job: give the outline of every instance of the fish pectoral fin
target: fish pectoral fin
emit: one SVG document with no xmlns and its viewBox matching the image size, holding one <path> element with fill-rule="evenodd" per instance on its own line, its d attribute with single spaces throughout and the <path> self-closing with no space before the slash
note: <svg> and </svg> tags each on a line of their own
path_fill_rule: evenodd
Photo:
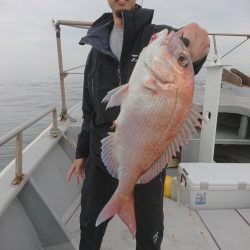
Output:
<svg viewBox="0 0 250 250">
<path fill-rule="evenodd" d="M 101 149 L 102 149 L 101 153 L 101 157 L 103 162 L 111 176 L 118 179 L 118 173 L 117 168 L 118 170 L 118 164 L 115 158 L 114 157 L 113 150 L 114 148 L 113 143 L 114 145 L 114 140 L 115 134 L 113 133 L 109 133 L 109 136 L 105 137 L 101 142 L 102 144 Z"/>
<path fill-rule="evenodd" d="M 141 176 L 138 179 L 137 184 L 144 184 L 149 182 L 150 181 L 162 171 L 166 166 L 172 160 L 173 156 L 176 156 L 176 152 L 180 152 L 180 147 L 185 145 L 188 141 L 191 138 L 192 134 L 197 132 L 196 127 L 201 127 L 201 121 L 204 120 L 202 116 L 199 112 L 197 106 L 193 105 L 189 112 L 187 120 L 182 125 L 174 138 L 168 146 L 165 151 L 159 159 L 154 163 L 150 169 Z"/>
<path fill-rule="evenodd" d="M 127 94 L 129 88 L 129 84 L 128 83 L 113 89 L 107 93 L 107 94 L 102 101 L 102 103 L 107 102 L 108 102 L 106 109 L 108 109 L 108 108 L 121 105 L 121 104 L 123 100 Z"/>
</svg>

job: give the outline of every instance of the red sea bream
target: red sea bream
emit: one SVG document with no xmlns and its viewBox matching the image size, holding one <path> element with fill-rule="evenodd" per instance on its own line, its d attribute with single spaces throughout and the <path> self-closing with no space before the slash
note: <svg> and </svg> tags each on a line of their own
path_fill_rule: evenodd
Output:
<svg viewBox="0 0 250 250">
<path fill-rule="evenodd" d="M 200 114 L 194 107 L 192 102 L 194 87 L 194 75 L 193 68 L 188 49 L 184 45 L 177 34 L 165 29 L 157 34 L 153 35 L 149 45 L 141 52 L 140 56 L 131 76 L 129 83 L 121 86 L 109 92 L 106 96 L 103 101 L 108 102 L 107 108 L 120 105 L 121 107 L 120 113 L 117 119 L 114 123 L 116 130 L 107 137 L 102 140 L 102 157 L 103 161 L 111 175 L 119 180 L 118 186 L 114 194 L 98 216 L 96 226 L 117 214 L 128 227 L 133 237 L 135 237 L 136 231 L 136 223 L 134 207 L 134 188 L 136 184 L 143 184 L 148 182 L 161 172 L 166 165 L 187 141 L 196 130 L 196 126 L 201 126 L 200 122 L 202 118 Z"/>
</svg>

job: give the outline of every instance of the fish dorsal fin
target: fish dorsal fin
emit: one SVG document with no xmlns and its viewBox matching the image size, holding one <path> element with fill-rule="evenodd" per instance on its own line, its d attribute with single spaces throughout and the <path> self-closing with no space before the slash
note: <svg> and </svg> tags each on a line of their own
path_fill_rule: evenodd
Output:
<svg viewBox="0 0 250 250">
<path fill-rule="evenodd" d="M 122 85 L 109 91 L 102 101 L 103 102 L 108 102 L 106 109 L 107 107 L 107 109 L 111 107 L 118 106 L 120 106 L 123 100 L 127 93 L 129 85 L 127 84 L 123 84 L 125 85 Z"/>
<path fill-rule="evenodd" d="M 104 164 L 107 168 L 108 172 L 110 173 L 112 177 L 117 178 L 118 178 L 118 173 L 117 168 L 118 170 L 118 164 L 115 158 L 114 157 L 113 151 L 114 135 L 115 137 L 114 133 L 109 133 L 109 135 L 103 139 L 102 138 L 101 144 L 102 142 L 101 150 L 102 148 L 101 157 L 102 159 Z"/>
<path fill-rule="evenodd" d="M 180 128 L 174 139 L 172 141 L 168 146 L 166 150 L 160 158 L 155 162 L 153 166 L 138 179 L 137 184 L 144 184 L 150 181 L 161 172 L 172 159 L 176 154 L 176 152 L 180 152 L 180 147 L 185 145 L 191 137 L 193 133 L 197 132 L 195 127 L 201 127 L 201 120 L 203 120 L 202 116 L 199 112 L 196 106 L 195 107 L 194 103 L 185 122 Z"/>
</svg>

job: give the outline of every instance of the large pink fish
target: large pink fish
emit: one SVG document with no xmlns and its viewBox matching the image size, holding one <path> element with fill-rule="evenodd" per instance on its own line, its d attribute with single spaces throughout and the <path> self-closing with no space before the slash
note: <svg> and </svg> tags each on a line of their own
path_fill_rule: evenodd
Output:
<svg viewBox="0 0 250 250">
<path fill-rule="evenodd" d="M 166 164 L 170 162 L 172 158 L 189 139 L 196 126 L 200 126 L 201 114 L 192 106 L 192 100 L 194 88 L 194 75 L 193 68 L 188 49 L 184 45 L 177 34 L 172 31 L 169 35 L 167 30 L 163 30 L 153 36 L 148 46 L 141 52 L 140 56 L 131 76 L 129 83 L 121 86 L 109 92 L 103 101 L 108 102 L 107 108 L 115 106 L 121 105 L 120 113 L 117 119 L 114 123 L 116 130 L 107 137 L 102 140 L 102 157 L 103 161 L 111 175 L 119 180 L 118 186 L 114 194 L 99 215 L 96 222 L 96 226 L 117 214 L 128 227 L 133 237 L 135 237 L 136 231 L 136 224 L 134 206 L 134 188 L 136 184 L 140 184 L 147 183 L 162 171 Z"/>
</svg>

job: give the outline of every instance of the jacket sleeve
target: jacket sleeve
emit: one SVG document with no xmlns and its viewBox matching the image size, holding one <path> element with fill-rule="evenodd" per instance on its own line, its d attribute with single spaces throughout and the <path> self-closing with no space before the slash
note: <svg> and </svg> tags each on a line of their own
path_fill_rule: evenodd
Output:
<svg viewBox="0 0 250 250">
<path fill-rule="evenodd" d="M 93 112 L 93 108 L 91 100 L 91 96 L 89 92 L 89 86 L 91 86 L 91 75 L 89 71 L 92 52 L 92 50 L 89 54 L 86 64 L 84 72 L 83 96 L 82 102 L 83 120 L 81 131 L 78 136 L 75 159 L 84 158 L 88 157 L 89 153 L 90 135 L 90 128 L 91 116 Z"/>
</svg>

